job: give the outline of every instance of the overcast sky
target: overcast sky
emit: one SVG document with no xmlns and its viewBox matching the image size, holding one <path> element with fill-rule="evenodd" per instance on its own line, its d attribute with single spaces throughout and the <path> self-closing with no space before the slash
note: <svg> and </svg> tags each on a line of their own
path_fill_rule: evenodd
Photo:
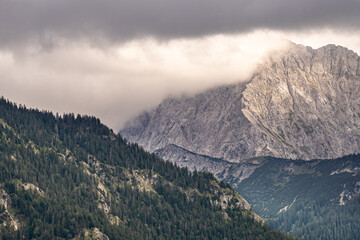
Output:
<svg viewBox="0 0 360 240">
<path fill-rule="evenodd" d="M 271 51 L 283 48 L 289 40 L 316 48 L 331 43 L 345 46 L 360 53 L 360 0 L 204 0 L 72 0 L 0 0 L 0 94 L 13 101 L 29 106 L 61 113 L 68 112 L 95 115 L 117 131 L 125 121 L 144 110 L 156 106 L 161 100 L 169 95 L 177 95 L 185 93 L 195 93 L 216 85 L 225 84 L 248 79 L 258 63 Z"/>
</svg>

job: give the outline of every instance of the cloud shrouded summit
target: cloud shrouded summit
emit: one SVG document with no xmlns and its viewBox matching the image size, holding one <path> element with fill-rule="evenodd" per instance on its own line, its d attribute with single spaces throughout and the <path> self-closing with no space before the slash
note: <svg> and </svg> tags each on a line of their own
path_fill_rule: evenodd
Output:
<svg viewBox="0 0 360 240">
<path fill-rule="evenodd" d="M 40 49 L 34 45 L 27 47 L 21 51 L 0 51 L 0 77 L 1 95 L 28 106 L 51 110 L 57 112 L 74 112 L 99 116 L 107 124 L 118 129 L 126 120 L 145 109 L 156 106 L 161 100 L 169 95 L 192 94 L 217 85 L 226 84 L 248 79 L 255 67 L 261 60 L 266 51 L 282 48 L 284 43 L 276 35 L 259 32 L 249 35 L 241 36 L 214 36 L 201 39 L 183 39 L 160 42 L 153 39 L 140 39 L 116 46 L 98 47 L 84 43 L 78 43 L 62 41 L 49 50 Z M 261 44 L 264 37 L 268 40 L 265 44 Z"/>
<path fill-rule="evenodd" d="M 164 98 L 170 95 L 193 94 L 215 86 L 241 81 L 248 80 L 257 65 L 269 51 L 282 49 L 288 44 L 288 40 L 309 45 L 316 48 L 330 43 L 339 44 L 360 53 L 360 0 L 305 0 L 301 1 L 279 0 L 182 0 L 49 0 L 0 0 L 0 95 L 28 106 L 60 112 L 75 112 L 83 114 L 95 115 L 115 129 L 119 129 L 126 120 L 146 109 L 154 107 Z"/>
<path fill-rule="evenodd" d="M 124 1 L 106 0 L 74 0 L 70 1 L 58 0 L 0 0 L 0 44 L 5 45 L 26 41 L 41 40 L 44 45 L 51 44 L 52 36 L 59 36 L 69 39 L 85 39 L 91 41 L 101 40 L 118 42 L 145 36 L 167 39 L 171 38 L 198 37 L 206 35 L 239 33 L 261 28 L 277 30 L 298 30 L 312 28 L 336 27 L 343 29 L 359 29 L 360 15 L 360 0 L 308 0 L 300 1 L 278 0 L 271 1 L 265 0 L 229 0 L 225 1 L 213 0 L 186 0 L 182 1 L 174 0 L 128 0 Z"/>
</svg>

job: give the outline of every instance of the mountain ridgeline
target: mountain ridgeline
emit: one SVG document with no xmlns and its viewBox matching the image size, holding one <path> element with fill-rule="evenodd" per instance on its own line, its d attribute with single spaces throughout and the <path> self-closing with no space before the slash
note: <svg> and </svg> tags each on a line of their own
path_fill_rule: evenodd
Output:
<svg viewBox="0 0 360 240">
<path fill-rule="evenodd" d="M 131 142 L 136 142 L 149 151 L 153 151 L 159 156 L 192 171 L 204 171 L 213 173 L 217 178 L 230 184 L 247 199 L 253 210 L 268 221 L 272 226 L 286 231 L 302 239 L 360 239 L 359 226 L 360 207 L 359 203 L 360 165 L 360 134 L 360 58 L 356 53 L 341 46 L 329 45 L 316 49 L 291 43 L 286 50 L 271 54 L 267 60 L 262 63 L 248 81 L 226 86 L 217 87 L 196 95 L 165 99 L 158 107 L 151 111 L 145 112 L 127 123 L 120 132 L 122 136 Z"/>
<path fill-rule="evenodd" d="M 0 239 L 225 239 L 293 239 L 280 232 L 271 230 L 257 215 L 250 211 L 248 203 L 234 190 L 227 185 L 216 180 L 212 174 L 186 170 L 146 152 L 136 144 L 129 144 L 94 117 L 67 115 L 55 117 L 52 113 L 29 109 L 0 99 Z"/>
<path fill-rule="evenodd" d="M 213 173 L 219 179 L 232 185 L 249 203 L 252 209 L 269 223 L 271 227 L 277 228 L 288 232 L 301 239 L 330 239 L 334 240 L 359 239 L 360 235 L 359 229 L 360 221 L 360 155 L 351 155 L 336 159 L 320 160 L 294 160 L 269 157 L 256 157 L 241 163 L 234 163 L 191 152 L 177 146 L 172 145 L 155 152 L 181 166 L 185 166 L 192 171 L 199 170 Z M 182 155 L 182 159 L 176 159 L 177 155 Z"/>
<path fill-rule="evenodd" d="M 321 239 L 343 240 L 360 239 L 360 234 L 359 230 L 360 222 L 360 155 L 350 155 L 341 158 L 329 160 L 309 160 L 311 161 L 282 159 L 268 157 L 259 159 L 254 172 L 240 183 L 231 176 L 224 180 L 233 185 L 249 202 L 253 210 L 266 220 L 272 227 L 280 229 L 304 240 Z"/>
<path fill-rule="evenodd" d="M 247 159 L 260 156 L 270 156 L 282 158 L 301 159 L 326 159 L 339 157 L 360 152 L 360 58 L 355 52 L 339 46 L 329 45 L 318 49 L 292 44 L 288 49 L 271 55 L 268 60 L 259 66 L 249 81 L 215 88 L 191 97 L 173 98 L 165 100 L 153 111 L 143 113 L 133 120 L 128 122 L 120 132 L 122 136 L 132 142 L 137 142 L 149 151 L 155 151 L 172 144 L 198 154 L 214 157 L 233 162 L 241 162 Z"/>
</svg>

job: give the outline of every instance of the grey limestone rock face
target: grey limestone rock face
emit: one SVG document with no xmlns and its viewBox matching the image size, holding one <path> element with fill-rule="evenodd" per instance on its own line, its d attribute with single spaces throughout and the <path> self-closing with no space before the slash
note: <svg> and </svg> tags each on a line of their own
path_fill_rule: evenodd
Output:
<svg viewBox="0 0 360 240">
<path fill-rule="evenodd" d="M 226 179 L 230 179 L 233 185 L 235 186 L 243 180 L 250 176 L 254 172 L 256 168 L 261 167 L 262 160 L 258 162 L 254 161 L 250 161 L 241 164 L 233 163 L 220 159 L 214 158 L 207 156 L 203 155 L 199 155 L 177 146 L 172 144 L 170 144 L 163 148 L 156 150 L 155 153 L 163 158 L 176 164 L 181 167 L 187 167 L 191 171 L 202 171 L 209 172 L 213 173 L 216 178 L 221 180 Z"/>
<path fill-rule="evenodd" d="M 360 89 L 359 56 L 346 48 L 329 45 L 316 50 L 306 47 L 295 45 L 284 54 L 272 58 L 262 66 L 247 86 L 243 94 L 243 102 L 245 106 L 242 111 L 250 122 L 260 131 L 266 134 L 266 139 L 259 139 L 258 145 L 266 147 L 274 157 L 312 159 L 335 158 L 354 153 L 358 153 L 360 148 Z M 263 155 L 260 150 L 256 155 Z"/>
<path fill-rule="evenodd" d="M 339 46 L 329 45 L 318 49 L 292 44 L 287 50 L 271 55 L 268 60 L 261 64 L 248 82 L 241 82 L 233 85 L 218 87 L 194 96 L 169 99 L 165 100 L 154 110 L 146 113 L 127 123 L 120 133 L 131 142 L 137 142 L 149 151 L 154 151 L 164 148 L 170 144 L 175 145 L 199 155 L 205 155 L 235 163 L 240 163 L 250 158 L 261 156 L 271 156 L 285 158 L 320 159 L 340 157 L 346 155 L 360 152 L 360 60 L 358 55 L 352 51 Z M 181 153 L 176 155 L 176 151 L 171 155 L 168 150 L 166 154 L 174 159 L 181 159 Z"/>
</svg>

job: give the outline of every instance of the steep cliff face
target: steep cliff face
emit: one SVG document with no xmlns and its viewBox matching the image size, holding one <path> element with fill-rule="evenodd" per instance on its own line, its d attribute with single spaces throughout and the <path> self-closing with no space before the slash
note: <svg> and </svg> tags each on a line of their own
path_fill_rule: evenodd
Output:
<svg viewBox="0 0 360 240">
<path fill-rule="evenodd" d="M 265 141 L 258 143 L 264 147 L 269 143 L 266 148 L 275 156 L 287 158 L 303 158 L 307 159 L 318 158 L 333 158 L 359 152 L 360 146 L 360 79 L 359 56 L 346 48 L 329 45 L 316 50 L 301 46 L 293 46 L 285 55 L 275 56 L 262 66 L 247 86 L 242 100 L 245 106 L 242 110 L 249 121 L 259 130 L 267 135 Z"/>
<path fill-rule="evenodd" d="M 145 113 L 121 131 L 121 134 L 131 142 L 137 142 L 151 152 L 164 147 L 171 143 L 196 153 L 229 160 L 237 160 L 244 156 L 251 157 L 251 142 L 247 141 L 247 136 L 252 130 L 252 125 L 243 114 L 241 110 L 244 106 L 242 102 L 242 94 L 246 85 L 243 83 L 233 86 L 226 86 L 211 90 L 193 97 L 184 97 L 180 99 L 169 99 L 160 104 L 158 108 L 149 113 Z"/>
<path fill-rule="evenodd" d="M 360 63 L 359 56 L 352 51 L 342 47 L 331 45 L 316 49 L 293 44 L 287 50 L 274 54 L 265 62 L 261 65 L 249 81 L 227 86 L 219 87 L 194 96 L 175 99 L 168 99 L 163 102 L 154 110 L 143 114 L 129 123 L 121 130 L 121 134 L 130 141 L 139 143 L 147 150 L 154 151 L 172 144 L 198 154 L 210 156 L 232 162 L 242 162 L 246 159 L 266 155 L 285 158 L 319 159 L 340 157 L 348 154 L 360 152 Z"/>
</svg>

